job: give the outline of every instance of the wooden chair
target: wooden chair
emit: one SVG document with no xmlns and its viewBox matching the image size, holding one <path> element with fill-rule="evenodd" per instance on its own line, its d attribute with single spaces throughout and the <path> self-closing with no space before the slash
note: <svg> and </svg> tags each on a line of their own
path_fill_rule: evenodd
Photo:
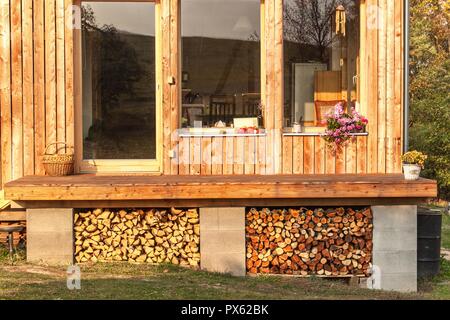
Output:
<svg viewBox="0 0 450 320">
<path fill-rule="evenodd" d="M 260 115 L 260 111 L 261 95 L 258 93 L 246 93 L 242 95 L 243 104 L 242 117 L 257 117 Z"/>
<path fill-rule="evenodd" d="M 345 101 L 343 100 L 334 100 L 330 101 L 315 101 L 315 109 L 314 126 L 326 126 L 326 123 L 324 123 L 325 117 L 329 112 L 334 110 L 335 106 L 339 103 L 343 103 L 345 109 Z"/>
<path fill-rule="evenodd" d="M 208 125 L 213 126 L 219 120 L 227 123 L 231 122 L 236 113 L 236 106 L 235 99 L 234 95 L 216 95 L 210 97 L 210 104 L 208 121 Z"/>
</svg>

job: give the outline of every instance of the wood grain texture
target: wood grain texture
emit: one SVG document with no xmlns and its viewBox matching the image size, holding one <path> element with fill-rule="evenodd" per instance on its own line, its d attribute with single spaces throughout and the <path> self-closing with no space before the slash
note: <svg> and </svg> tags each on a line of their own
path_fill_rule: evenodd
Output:
<svg viewBox="0 0 450 320">
<path fill-rule="evenodd" d="M 233 137 L 227 137 L 223 139 L 223 155 L 222 159 L 223 163 L 223 174 L 226 175 L 232 175 L 233 173 L 234 165 L 233 167 L 234 159 L 234 152 L 235 154 L 234 145 L 234 141 L 235 141 Z"/>
<path fill-rule="evenodd" d="M 74 129 L 75 124 L 74 119 L 74 56 L 73 58 L 74 50 L 73 42 L 74 40 L 74 36 L 72 27 L 74 18 L 72 10 L 73 0 L 64 0 L 65 12 L 64 19 L 65 25 L 64 29 L 65 61 L 65 116 L 66 136 L 65 140 L 69 147 L 68 153 L 74 152 L 75 134 Z"/>
<path fill-rule="evenodd" d="M 378 170 L 378 114 L 377 110 L 378 102 L 378 27 L 380 18 L 378 15 L 378 0 L 366 0 L 367 20 L 366 44 L 367 64 L 363 67 L 367 68 L 366 86 L 367 94 L 367 116 L 369 120 L 368 128 L 367 129 L 369 133 L 368 145 L 368 165 L 367 169 L 368 173 L 376 173 Z"/>
<path fill-rule="evenodd" d="M 176 139 L 173 138 L 174 133 L 178 130 L 180 122 L 181 96 L 181 45 L 181 0 L 170 0 L 170 51 L 168 55 L 170 59 L 170 76 L 175 77 L 175 85 L 170 85 L 170 111 L 169 115 L 170 119 L 171 140 L 170 147 L 173 148 L 176 144 Z M 176 168 L 172 165 L 170 169 L 171 174 L 176 174 Z M 164 150 L 163 153 L 163 157 L 167 157 L 168 152 Z M 168 173 L 168 168 L 166 168 L 166 173 Z"/>
<path fill-rule="evenodd" d="M 12 170 L 12 179 L 16 179 L 23 176 L 23 103 L 23 69 L 22 60 L 23 56 L 22 49 L 22 21 L 21 0 L 11 0 L 11 75 L 11 86 L 12 108 L 11 118 L 12 122 L 12 157 L 11 162 L 13 167 Z"/>
<path fill-rule="evenodd" d="M 378 114 L 377 116 L 378 134 L 377 132 L 378 140 L 377 145 L 378 149 L 377 156 L 378 161 L 377 165 L 378 167 L 377 172 L 381 173 L 386 172 L 386 147 L 387 142 L 386 131 L 386 123 L 387 95 L 386 77 L 387 75 L 387 34 L 386 30 L 388 17 L 386 9 L 387 7 L 387 0 L 379 0 L 378 4 L 379 6 L 379 19 L 380 27 L 378 31 L 378 55 L 377 59 L 378 65 L 378 95 L 377 110 Z"/>
<path fill-rule="evenodd" d="M 56 48 L 56 140 L 66 142 L 66 88 L 65 77 L 66 69 L 65 65 L 66 61 L 65 54 L 65 9 L 64 0 L 56 0 L 55 7 L 55 16 Z M 57 153 L 64 154 L 68 150 L 63 146 L 58 146 Z"/>
<path fill-rule="evenodd" d="M 304 163 L 304 137 L 299 136 L 301 137 L 293 137 L 293 174 L 302 174 L 305 172 Z"/>
<path fill-rule="evenodd" d="M 315 137 L 306 136 L 305 138 L 304 136 L 304 148 L 303 152 L 304 156 L 304 173 L 307 174 L 312 174 L 314 173 L 315 161 L 315 156 L 314 147 Z"/>
<path fill-rule="evenodd" d="M 4 183 L 10 181 L 12 177 L 11 148 L 12 139 L 11 120 L 11 57 L 10 26 L 10 5 L 9 0 L 1 0 L 0 3 L 0 82 L 0 96 L 1 118 L 1 128 L 0 132 L 1 136 L 1 172 L 2 188 Z"/>
<path fill-rule="evenodd" d="M 415 181 L 405 181 L 402 175 L 384 175 L 270 175 L 253 178 L 247 175 L 225 176 L 130 176 L 124 177 L 108 176 L 83 175 L 64 177 L 27 177 L 5 184 L 5 194 L 9 199 L 21 201 L 40 200 L 136 200 L 169 199 L 251 199 L 257 198 L 274 199 L 282 197 L 286 199 L 299 198 L 371 198 L 375 197 L 386 198 L 423 198 L 436 196 L 437 190 L 436 181 L 422 179 Z"/>
<path fill-rule="evenodd" d="M 283 138 L 283 174 L 292 174 L 293 172 L 293 137 L 287 136 Z"/>
<path fill-rule="evenodd" d="M 211 174 L 216 175 L 221 175 L 223 172 L 225 175 L 225 169 L 223 164 L 227 154 L 224 152 L 225 148 L 225 138 L 221 137 L 213 137 L 212 140 L 211 150 L 212 162 L 212 167 Z"/>
<path fill-rule="evenodd" d="M 211 175 L 212 171 L 212 149 L 211 151 L 212 143 L 212 138 L 203 138 L 201 142 L 201 174 L 204 175 Z"/>
<path fill-rule="evenodd" d="M 35 171 L 34 168 L 34 106 L 33 83 L 33 76 L 34 72 L 33 67 L 33 0 L 22 0 L 22 41 L 23 63 L 23 162 L 24 164 L 23 175 L 33 175 Z"/>
<path fill-rule="evenodd" d="M 45 0 L 45 21 L 44 25 L 45 29 L 45 95 L 46 99 L 45 112 L 46 144 L 56 142 L 57 138 L 57 103 L 56 98 L 57 94 L 56 71 L 56 13 L 55 11 L 56 7 L 56 0 Z M 58 149 L 56 149 L 53 145 L 48 151 L 53 154 Z"/>
<path fill-rule="evenodd" d="M 161 158 L 164 164 L 162 170 L 165 175 L 222 175 L 247 174 L 270 175 L 276 173 L 292 174 L 381 173 L 388 172 L 401 173 L 403 97 L 403 6 L 401 1 L 369 0 L 361 2 L 361 39 L 359 63 L 360 77 L 358 85 L 362 112 L 369 117 L 368 137 L 357 137 L 356 143 L 350 144 L 342 155 L 334 156 L 324 146 L 320 137 L 283 137 L 281 133 L 283 107 L 282 0 L 263 1 L 261 13 L 262 28 L 261 33 L 261 88 L 267 137 L 212 138 L 180 139 L 172 133 L 179 127 L 181 53 L 180 34 L 180 0 L 164 0 L 156 3 L 157 18 L 156 29 L 158 34 L 156 59 L 159 96 L 161 103 Z M 41 159 L 46 143 L 62 139 L 78 147 L 82 139 L 76 131 L 76 122 L 81 112 L 81 79 L 79 73 L 81 69 L 81 33 L 70 29 L 67 23 L 72 19 L 71 4 L 79 4 L 79 0 L 0 0 L 0 82 L 2 183 L 31 174 L 44 175 Z M 167 77 L 175 77 L 175 85 L 168 85 Z M 80 159 L 82 150 L 77 148 L 76 157 Z M 175 157 L 170 158 L 170 150 L 174 151 Z M 372 10 L 379 7 L 381 11 Z"/>
<path fill-rule="evenodd" d="M 41 160 L 45 147 L 45 120 L 46 116 L 45 109 L 45 57 L 44 22 L 44 0 L 33 0 L 33 26 L 34 32 L 33 36 L 34 78 L 34 83 L 33 87 L 34 95 L 34 146 L 35 168 L 35 175 L 44 175 L 44 169 Z"/>
<path fill-rule="evenodd" d="M 394 61 L 395 64 L 394 69 L 395 74 L 394 77 L 394 84 L 395 88 L 394 93 L 394 107 L 392 125 L 393 126 L 392 131 L 394 147 L 393 148 L 393 172 L 398 173 L 402 173 L 402 168 L 401 159 L 403 143 L 403 119 L 404 115 L 403 104 L 403 91 L 404 59 L 404 42 L 403 21 L 404 17 L 403 6 L 403 1 L 395 1 L 394 14 L 395 14 L 394 23 L 394 31 L 395 35 L 394 42 L 394 50 L 395 54 Z"/>
</svg>

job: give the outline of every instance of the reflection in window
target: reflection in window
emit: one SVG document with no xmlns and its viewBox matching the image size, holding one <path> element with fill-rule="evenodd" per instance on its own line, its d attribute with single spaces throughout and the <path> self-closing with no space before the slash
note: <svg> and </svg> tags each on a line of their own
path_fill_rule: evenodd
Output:
<svg viewBox="0 0 450 320">
<path fill-rule="evenodd" d="M 359 97 L 357 88 L 359 53 L 359 1 L 351 0 L 284 0 L 284 60 L 285 102 L 284 113 L 286 126 L 291 126 L 295 123 L 299 123 L 311 129 L 320 131 L 324 115 L 339 102 L 343 101 L 348 109 L 356 105 Z"/>
<path fill-rule="evenodd" d="M 232 126 L 236 122 L 236 118 L 249 118 L 244 123 L 258 123 L 261 114 L 260 99 L 260 0 L 235 0 L 221 1 L 199 0 L 183 0 L 181 4 L 182 26 L 182 47 L 183 53 L 182 72 L 182 123 L 184 127 Z"/>
<path fill-rule="evenodd" d="M 155 102 L 155 22 L 154 3 L 106 2 L 88 2 L 82 3 L 82 36 L 83 128 L 83 147 L 84 159 L 156 159 Z"/>
</svg>

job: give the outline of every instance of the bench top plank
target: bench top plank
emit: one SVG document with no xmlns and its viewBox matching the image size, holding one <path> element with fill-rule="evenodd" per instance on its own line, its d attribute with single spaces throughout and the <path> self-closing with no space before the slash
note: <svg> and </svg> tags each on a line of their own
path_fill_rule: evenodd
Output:
<svg viewBox="0 0 450 320">
<path fill-rule="evenodd" d="M 437 185 L 435 181 L 421 178 L 415 181 L 405 181 L 402 174 L 332 175 L 269 175 L 265 176 L 247 175 L 215 176 L 158 176 L 126 175 L 114 176 L 86 174 L 61 177 L 37 176 L 28 176 L 5 184 L 5 198 L 16 201 L 51 201 L 96 200 L 150 200 L 173 199 L 286 199 L 355 198 L 431 198 L 437 196 Z"/>
</svg>

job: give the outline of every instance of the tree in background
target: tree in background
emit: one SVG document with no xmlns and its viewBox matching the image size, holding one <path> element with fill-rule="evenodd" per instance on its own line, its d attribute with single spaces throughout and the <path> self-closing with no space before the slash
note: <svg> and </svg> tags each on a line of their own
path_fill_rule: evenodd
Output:
<svg viewBox="0 0 450 320">
<path fill-rule="evenodd" d="M 449 52 L 450 38 L 450 3 L 446 0 L 411 0 L 410 5 L 410 78 L 410 148 L 419 150 L 428 154 L 429 158 L 424 171 L 424 176 L 438 180 L 440 197 L 449 200 L 450 196 L 450 56 Z"/>
</svg>

